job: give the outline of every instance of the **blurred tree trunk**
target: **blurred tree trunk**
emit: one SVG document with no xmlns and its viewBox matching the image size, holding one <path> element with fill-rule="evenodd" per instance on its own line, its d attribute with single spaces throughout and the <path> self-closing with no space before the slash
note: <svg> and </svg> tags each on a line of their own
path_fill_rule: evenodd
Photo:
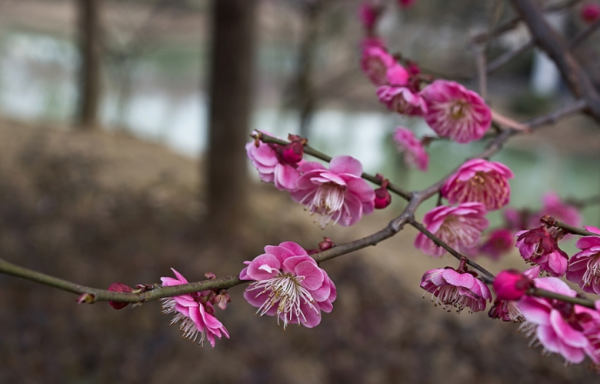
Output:
<svg viewBox="0 0 600 384">
<path fill-rule="evenodd" d="M 248 137 L 252 106 L 251 102 L 253 73 L 253 60 L 256 0 L 212 0 L 212 50 L 209 83 L 209 135 L 207 159 L 207 199 L 210 229 L 217 234 L 236 233 L 246 215 L 248 198 L 247 191 L 248 182 L 246 169 L 247 165 L 246 153 L 244 149 L 245 143 L 249 141 Z"/>
<path fill-rule="evenodd" d="M 302 137 L 308 138 L 309 130 L 316 104 L 316 94 L 313 83 L 314 69 L 314 63 L 317 49 L 319 34 L 319 19 L 321 14 L 324 9 L 323 3 L 319 1 L 310 3 L 310 1 L 305 3 L 302 10 L 304 27 L 299 48 L 298 61 L 298 69 L 296 81 L 296 89 L 297 105 L 299 117 L 299 132 Z"/>
<path fill-rule="evenodd" d="M 98 125 L 98 109 L 100 98 L 101 87 L 100 50 L 100 35 L 99 4 L 100 0 L 77 0 L 78 16 L 78 33 L 80 58 L 78 103 L 76 113 L 76 123 L 78 128 L 86 130 L 92 129 Z"/>
</svg>

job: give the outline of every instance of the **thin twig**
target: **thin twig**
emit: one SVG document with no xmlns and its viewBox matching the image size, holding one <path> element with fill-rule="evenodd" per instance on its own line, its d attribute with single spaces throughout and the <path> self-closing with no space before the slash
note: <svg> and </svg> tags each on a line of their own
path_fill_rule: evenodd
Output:
<svg viewBox="0 0 600 384">
<path fill-rule="evenodd" d="M 523 53 L 535 46 L 535 45 L 532 39 L 526 43 L 515 49 L 506 52 L 489 63 L 486 68 L 487 74 L 490 75 L 494 73 L 502 67 Z"/>
<path fill-rule="evenodd" d="M 487 271 L 485 268 L 474 262 L 451 247 L 442 240 L 429 231 L 427 228 L 420 223 L 414 220 L 409 221 L 409 223 L 418 230 L 434 242 L 438 246 L 442 247 L 458 260 L 466 260 L 466 263 L 479 271 L 484 275 L 481 277 L 482 281 L 489 284 L 493 282 L 494 276 L 491 272 Z"/>
<path fill-rule="evenodd" d="M 584 298 L 576 297 L 572 297 L 564 295 L 554 292 L 545 290 L 538 288 L 534 288 L 529 294 L 533 296 L 554 299 L 575 304 L 583 306 L 588 308 L 595 309 L 595 306 L 593 301 Z"/>
<path fill-rule="evenodd" d="M 328 162 L 332 161 L 332 157 L 325 154 L 315 149 L 307 144 L 304 144 L 304 153 L 315 157 Z M 389 182 L 388 186 L 388 190 L 402 197 L 407 200 L 411 199 L 411 193 L 396 185 Z M 262 142 L 267 143 L 272 143 L 282 145 L 286 145 L 290 142 L 283 140 L 279 139 L 265 134 L 261 132 L 258 137 Z M 363 172 L 361 177 L 375 184 L 380 185 L 382 184 L 382 180 L 373 175 Z M 250 136 L 256 140 L 257 136 L 255 133 Z"/>
<path fill-rule="evenodd" d="M 600 234 L 593 232 L 580 228 L 572 226 L 564 222 L 560 221 L 553 217 L 548 215 L 544 215 L 540 220 L 541 222 L 545 223 L 550 226 L 563 229 L 567 233 L 571 234 L 575 234 L 583 236 L 600 236 Z"/>
<path fill-rule="evenodd" d="M 600 19 L 599 19 L 595 21 L 589 26 L 574 37 L 569 43 L 569 49 L 571 50 L 573 49 L 583 42 L 593 34 L 600 28 Z"/>
</svg>

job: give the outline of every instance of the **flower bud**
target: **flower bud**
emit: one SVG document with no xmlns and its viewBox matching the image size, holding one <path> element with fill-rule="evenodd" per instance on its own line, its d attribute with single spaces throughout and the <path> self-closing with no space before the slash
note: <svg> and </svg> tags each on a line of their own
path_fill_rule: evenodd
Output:
<svg viewBox="0 0 600 384">
<path fill-rule="evenodd" d="M 588 23 L 592 23 L 596 21 L 600 16 L 600 7 L 599 5 L 590 3 L 591 4 L 586 4 L 582 7 L 580 12 L 580 16 L 582 20 Z"/>
<path fill-rule="evenodd" d="M 301 161 L 303 157 L 304 152 L 304 148 L 303 144 L 299 141 L 293 141 L 285 146 L 282 152 L 282 156 L 285 161 L 290 164 L 295 164 Z"/>
<path fill-rule="evenodd" d="M 377 209 L 383 209 L 390 205 L 392 199 L 390 194 L 387 189 L 387 188 L 382 187 L 375 190 L 375 197 L 374 201 L 376 210 Z"/>
<path fill-rule="evenodd" d="M 125 292 L 129 293 L 133 291 L 134 290 L 130 287 L 122 283 L 121 283 L 116 282 L 111 284 L 108 288 L 109 291 L 118 292 Z M 109 302 L 109 303 L 114 309 L 119 310 L 129 305 L 129 303 L 110 301 Z"/>
<path fill-rule="evenodd" d="M 517 300 L 521 298 L 533 284 L 532 280 L 520 272 L 515 270 L 506 270 L 499 273 L 494 280 L 493 285 L 498 300 Z"/>
</svg>

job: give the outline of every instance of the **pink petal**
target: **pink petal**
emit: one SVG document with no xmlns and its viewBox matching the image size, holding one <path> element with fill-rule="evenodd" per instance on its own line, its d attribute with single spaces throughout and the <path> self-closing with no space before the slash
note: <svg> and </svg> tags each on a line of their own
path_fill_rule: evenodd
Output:
<svg viewBox="0 0 600 384">
<path fill-rule="evenodd" d="M 301 282 L 302 286 L 311 291 L 315 290 L 319 288 L 323 285 L 324 277 L 321 269 L 312 261 L 303 261 L 295 266 L 294 270 L 297 276 L 304 276 L 304 280 Z"/>
<path fill-rule="evenodd" d="M 266 254 L 270 254 L 275 256 L 282 264 L 286 259 L 290 257 L 295 256 L 295 253 L 291 250 L 287 248 L 280 245 L 281 246 L 273 246 L 269 245 L 264 247 Z"/>
<path fill-rule="evenodd" d="M 572 328 L 569 324 L 565 322 L 561 314 L 556 310 L 552 310 L 550 314 L 550 322 L 552 327 L 562 342 L 570 346 L 575 347 L 582 348 L 587 346 L 589 342 L 585 336 L 581 333 Z"/>
<path fill-rule="evenodd" d="M 255 280 L 266 280 L 275 277 L 278 273 L 281 268 L 281 263 L 278 258 L 273 255 L 269 254 L 262 254 L 264 255 L 257 256 L 248 267 L 247 272 L 248 276 Z M 272 272 L 268 272 L 263 269 L 259 268 L 264 265 L 267 265 L 272 268 Z"/>
<path fill-rule="evenodd" d="M 284 242 L 280 243 L 279 247 L 285 248 L 289 250 L 293 253 L 294 256 L 297 256 L 308 255 L 308 254 L 305 249 L 301 247 L 301 246 L 294 242 L 288 241 L 289 242 Z"/>
<path fill-rule="evenodd" d="M 297 265 L 305 261 L 311 263 L 316 267 L 317 266 L 316 261 L 309 256 L 307 255 L 303 255 L 301 256 L 294 256 L 289 258 L 285 260 L 283 264 L 282 269 L 285 273 L 295 273 L 295 269 Z"/>
<path fill-rule="evenodd" d="M 360 177 L 363 171 L 362 163 L 356 159 L 350 156 L 336 156 L 331 160 L 329 170 L 337 174 L 346 173 L 352 174 Z"/>
</svg>

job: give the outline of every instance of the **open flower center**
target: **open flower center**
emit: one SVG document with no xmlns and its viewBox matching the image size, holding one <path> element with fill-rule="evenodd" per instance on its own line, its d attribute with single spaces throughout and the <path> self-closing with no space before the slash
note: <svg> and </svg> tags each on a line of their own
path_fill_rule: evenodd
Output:
<svg viewBox="0 0 600 384">
<path fill-rule="evenodd" d="M 463 101 L 459 100 L 453 103 L 450 107 L 450 115 L 453 119 L 458 120 L 465 118 L 470 109 L 470 108 L 469 104 Z"/>
<path fill-rule="evenodd" d="M 450 245 L 454 247 L 461 246 L 469 248 L 475 246 L 479 240 L 481 232 L 479 229 L 467 222 L 455 216 L 451 216 L 446 219 L 436 234 Z"/>
<path fill-rule="evenodd" d="M 304 276 L 295 276 L 290 273 L 284 273 L 280 272 L 278 276 L 270 279 L 255 282 L 249 285 L 248 291 L 260 290 L 256 297 L 267 293 L 267 298 L 257 312 L 262 316 L 274 307 L 277 307 L 278 323 L 280 317 L 284 319 L 284 330 L 289 323 L 296 318 L 306 321 L 306 317 L 302 310 L 302 303 L 307 304 L 310 309 L 319 312 L 315 305 L 311 293 L 300 284 L 304 280 Z"/>
<path fill-rule="evenodd" d="M 439 305 L 450 313 L 451 307 L 455 307 L 459 314 L 465 307 L 472 308 L 477 308 L 479 305 L 479 297 L 469 290 L 451 285 L 444 285 L 437 288 L 432 295 L 432 300 L 436 306 Z"/>
<path fill-rule="evenodd" d="M 586 271 L 583 276 L 582 280 L 585 286 L 596 286 L 600 284 L 600 253 L 597 253 L 589 258 Z"/>
</svg>

